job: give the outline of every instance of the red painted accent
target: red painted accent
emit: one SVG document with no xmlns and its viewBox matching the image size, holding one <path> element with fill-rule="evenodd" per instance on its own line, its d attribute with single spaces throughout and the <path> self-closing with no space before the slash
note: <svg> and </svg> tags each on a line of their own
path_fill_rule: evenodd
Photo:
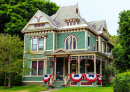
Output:
<svg viewBox="0 0 130 92">
<path fill-rule="evenodd" d="M 37 23 L 38 21 L 38 17 L 36 16 L 33 18 L 37 18 Z"/>
<path fill-rule="evenodd" d="M 73 80 L 71 81 L 78 82 L 82 79 L 83 75 L 84 74 L 82 74 L 80 79 L 73 79 L 72 74 L 70 74 L 70 78 Z"/>
<path fill-rule="evenodd" d="M 92 85 L 92 82 L 81 82 L 81 85 Z"/>
<path fill-rule="evenodd" d="M 74 35 L 69 35 L 64 39 L 64 43 L 66 39 L 70 36 L 74 36 L 78 42 L 78 40 L 77 37 Z"/>
<path fill-rule="evenodd" d="M 96 81 L 97 73 L 96 76 L 94 79 L 88 79 L 86 75 L 87 74 L 84 74 L 85 78 L 88 82 L 95 82 Z M 90 73 L 93 74 L 95 73 Z"/>
<path fill-rule="evenodd" d="M 71 82 L 71 85 L 77 85 L 77 82 Z"/>
<path fill-rule="evenodd" d="M 39 23 L 41 18 L 42 17 L 44 16 L 40 16 L 38 20 Z"/>
</svg>

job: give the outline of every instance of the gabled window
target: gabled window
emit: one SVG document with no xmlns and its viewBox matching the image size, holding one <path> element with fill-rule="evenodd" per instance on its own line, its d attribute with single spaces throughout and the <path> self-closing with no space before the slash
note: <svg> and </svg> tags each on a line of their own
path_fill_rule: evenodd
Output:
<svg viewBox="0 0 130 92">
<path fill-rule="evenodd" d="M 77 40 L 76 36 L 72 35 L 68 36 L 67 36 L 65 40 L 65 48 L 68 50 L 72 50 L 77 48 Z"/>
<path fill-rule="evenodd" d="M 45 26 L 45 24 L 43 23 L 41 24 L 34 24 L 34 28 L 40 28 Z"/>
<path fill-rule="evenodd" d="M 42 38 L 32 38 L 32 51 L 35 51 L 44 50 L 44 37 L 40 37 Z"/>
</svg>

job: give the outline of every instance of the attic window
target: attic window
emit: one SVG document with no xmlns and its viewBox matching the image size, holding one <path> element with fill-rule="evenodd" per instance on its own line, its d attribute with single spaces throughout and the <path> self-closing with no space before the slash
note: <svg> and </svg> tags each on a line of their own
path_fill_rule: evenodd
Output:
<svg viewBox="0 0 130 92">
<path fill-rule="evenodd" d="M 78 9 L 76 7 L 76 12 L 78 15 Z"/>
<path fill-rule="evenodd" d="M 44 24 L 34 24 L 34 28 L 38 28 L 43 27 L 46 25 Z"/>
<path fill-rule="evenodd" d="M 70 26 L 78 24 L 77 23 L 77 21 L 75 19 L 73 20 L 66 21 L 67 26 Z"/>
</svg>

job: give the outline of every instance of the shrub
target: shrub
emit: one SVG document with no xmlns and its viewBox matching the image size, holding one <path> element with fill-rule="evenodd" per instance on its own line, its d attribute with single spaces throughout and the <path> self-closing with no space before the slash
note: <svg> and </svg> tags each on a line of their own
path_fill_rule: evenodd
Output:
<svg viewBox="0 0 130 92">
<path fill-rule="evenodd" d="M 113 86 L 114 92 L 130 92 L 130 72 L 124 72 L 126 73 L 122 73 L 117 75 L 116 76 L 114 80 Z"/>
</svg>

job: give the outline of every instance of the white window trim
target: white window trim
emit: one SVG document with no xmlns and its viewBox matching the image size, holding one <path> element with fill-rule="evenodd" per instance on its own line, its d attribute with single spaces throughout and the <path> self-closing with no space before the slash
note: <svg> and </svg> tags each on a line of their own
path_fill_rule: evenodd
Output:
<svg viewBox="0 0 130 92">
<path fill-rule="evenodd" d="M 37 61 L 37 70 L 36 75 L 32 75 L 32 71 L 30 71 L 30 76 L 44 76 L 44 71 L 45 73 L 44 68 L 45 70 L 44 66 L 45 62 L 44 64 L 45 60 L 34 60 L 32 61 L 31 62 L 31 70 L 32 68 L 32 63 L 33 61 Z M 39 61 L 43 61 L 43 75 L 38 75 L 38 67 Z"/>
<path fill-rule="evenodd" d="M 42 38 L 40 37 L 36 37 L 37 39 L 37 50 L 32 50 L 32 39 L 35 37 L 33 37 L 31 38 L 31 42 L 30 46 L 31 44 L 30 49 L 31 52 L 40 51 L 45 51 L 46 49 L 46 37 L 41 37 L 44 38 L 44 44 L 43 42 L 44 47 L 43 45 L 43 50 L 38 50 L 39 42 L 39 38 Z"/>
<path fill-rule="evenodd" d="M 77 48 L 77 41 L 78 43 L 76 36 L 73 35 L 69 35 L 69 36 L 65 38 L 65 48 L 66 50 L 70 50 L 71 51 L 72 50 L 76 50 Z M 69 37 L 70 38 L 70 36 L 72 36 L 72 49 L 69 49 L 71 47 L 67 47 L 69 48 L 67 49 L 66 48 L 66 41 Z M 76 49 L 73 49 L 73 36 L 76 40 Z M 70 46 L 69 43 L 70 45 L 70 40 L 69 38 L 68 42 L 68 46 Z"/>
</svg>

